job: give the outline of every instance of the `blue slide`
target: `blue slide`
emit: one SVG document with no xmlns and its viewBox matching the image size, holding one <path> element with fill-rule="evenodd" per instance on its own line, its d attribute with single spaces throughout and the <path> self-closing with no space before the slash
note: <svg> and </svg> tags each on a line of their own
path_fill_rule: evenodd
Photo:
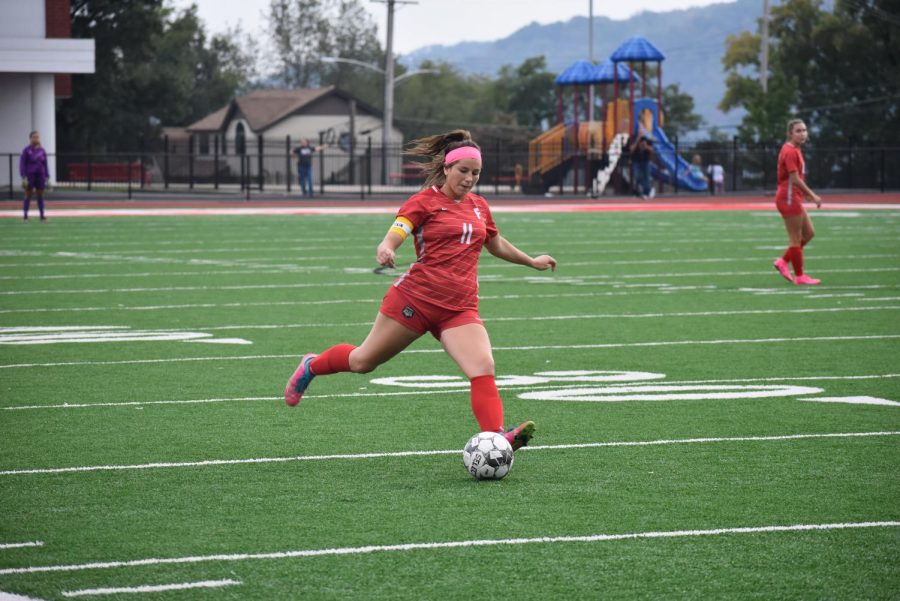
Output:
<svg viewBox="0 0 900 601">
<path fill-rule="evenodd" d="M 678 189 L 698 192 L 704 192 L 708 190 L 708 185 L 706 180 L 691 175 L 689 162 L 677 155 L 674 146 L 668 139 L 665 133 L 659 126 L 657 103 L 651 99 L 644 98 L 635 101 L 634 114 L 638 123 L 645 123 L 642 118 L 652 118 L 652 133 L 654 140 L 655 159 L 651 164 L 651 175 L 654 180 L 660 178 L 663 182 L 672 184 L 672 172 L 677 174 Z M 663 171 L 660 177 L 660 167 Z"/>
</svg>

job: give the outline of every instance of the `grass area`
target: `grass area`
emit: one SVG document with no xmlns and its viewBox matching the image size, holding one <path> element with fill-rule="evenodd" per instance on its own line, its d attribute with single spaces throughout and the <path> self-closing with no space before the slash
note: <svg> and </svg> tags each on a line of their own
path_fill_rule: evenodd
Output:
<svg viewBox="0 0 900 601">
<path fill-rule="evenodd" d="M 539 273 L 483 256 L 481 267 L 481 312 L 491 336 L 508 423 L 534 419 L 539 433 L 503 482 L 475 482 L 462 468 L 461 449 L 478 427 L 470 413 L 467 384 L 429 335 L 372 374 L 318 377 L 299 408 L 285 408 L 281 391 L 301 354 L 364 339 L 391 277 L 373 272 L 374 250 L 388 224 L 381 216 L 52 219 L 46 223 L 0 220 L 0 591 L 53 600 L 92 589 L 230 581 L 215 588 L 144 592 L 141 599 L 456 599 L 479 595 L 579 599 L 897 599 L 900 593 L 896 559 L 900 549 L 900 408 L 900 389 L 900 212 L 880 211 L 814 213 L 819 237 L 807 248 L 807 271 L 824 281 L 820 288 L 793 288 L 770 267 L 786 239 L 776 213 L 685 213 L 496 214 L 501 233 L 530 254 L 549 252 L 561 262 L 557 274 Z M 414 256 L 408 243 L 398 257 L 406 265 Z"/>
</svg>

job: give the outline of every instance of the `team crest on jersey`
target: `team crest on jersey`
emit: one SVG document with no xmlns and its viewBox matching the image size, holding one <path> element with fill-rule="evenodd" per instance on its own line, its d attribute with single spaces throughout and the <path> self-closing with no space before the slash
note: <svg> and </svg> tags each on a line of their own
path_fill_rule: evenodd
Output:
<svg viewBox="0 0 900 601">
<path fill-rule="evenodd" d="M 415 313 L 414 309 L 409 305 L 407 305 L 403 308 L 402 312 L 403 316 L 407 318 L 408 319 L 412 318 L 415 314 Z"/>
<path fill-rule="evenodd" d="M 482 220 L 482 217 L 480 211 L 478 207 L 474 207 L 473 210 L 479 220 Z"/>
</svg>

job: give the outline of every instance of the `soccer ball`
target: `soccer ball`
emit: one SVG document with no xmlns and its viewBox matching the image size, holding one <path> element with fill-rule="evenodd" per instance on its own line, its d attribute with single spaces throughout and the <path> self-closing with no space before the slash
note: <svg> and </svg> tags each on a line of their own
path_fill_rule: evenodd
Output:
<svg viewBox="0 0 900 601">
<path fill-rule="evenodd" d="M 510 444 L 503 435 L 495 432 L 480 432 L 469 439 L 463 451 L 463 462 L 466 469 L 473 477 L 479 480 L 490 479 L 500 480 L 508 474 L 512 466 L 514 458 L 514 453 Z"/>
</svg>

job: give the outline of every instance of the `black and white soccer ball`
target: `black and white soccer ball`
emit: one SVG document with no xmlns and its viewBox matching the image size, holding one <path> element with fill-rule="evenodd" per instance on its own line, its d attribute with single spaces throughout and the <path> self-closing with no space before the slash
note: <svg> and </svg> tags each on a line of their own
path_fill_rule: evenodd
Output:
<svg viewBox="0 0 900 601">
<path fill-rule="evenodd" d="M 490 479 L 500 480 L 508 474 L 512 466 L 514 458 L 514 453 L 511 445 L 502 434 L 494 432 L 480 432 L 469 439 L 463 451 L 463 460 L 466 470 L 475 478 L 479 480 Z"/>
</svg>

